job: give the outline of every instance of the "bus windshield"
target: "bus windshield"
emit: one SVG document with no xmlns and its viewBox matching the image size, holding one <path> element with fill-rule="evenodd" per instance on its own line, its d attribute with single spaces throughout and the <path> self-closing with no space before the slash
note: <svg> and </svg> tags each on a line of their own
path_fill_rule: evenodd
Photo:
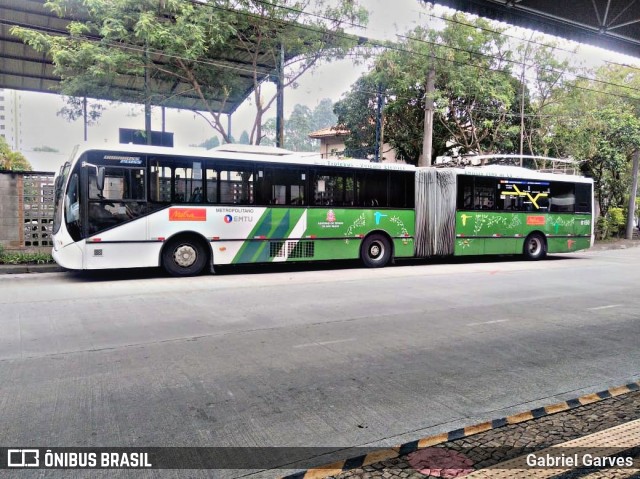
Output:
<svg viewBox="0 0 640 479">
<path fill-rule="evenodd" d="M 71 166 L 71 162 L 66 162 L 60 169 L 60 171 L 55 181 L 54 202 L 54 212 L 53 233 L 55 234 L 59 231 L 62 221 L 64 189 Z"/>
</svg>

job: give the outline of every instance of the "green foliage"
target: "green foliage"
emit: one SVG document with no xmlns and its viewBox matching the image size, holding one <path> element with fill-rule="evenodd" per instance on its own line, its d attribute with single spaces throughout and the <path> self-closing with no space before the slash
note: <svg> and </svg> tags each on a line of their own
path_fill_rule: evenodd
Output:
<svg viewBox="0 0 640 479">
<path fill-rule="evenodd" d="M 489 23 L 482 19 L 471 19 L 456 13 L 443 30 L 429 30 L 418 28 L 409 33 L 405 40 L 380 54 L 376 59 L 373 69 L 358 80 L 351 90 L 335 107 L 340 125 L 352 132 L 346 147 L 351 151 L 371 152 L 374 147 L 377 99 L 377 91 L 381 86 L 386 99 L 384 114 L 384 140 L 391 144 L 401 158 L 415 165 L 421 154 L 424 125 L 424 111 L 427 75 L 430 68 L 435 68 L 436 81 L 433 147 L 435 155 L 474 153 L 513 152 L 519 133 L 519 119 L 513 116 L 519 106 L 515 100 L 520 83 L 511 75 L 510 64 L 507 60 L 511 54 L 503 36 L 490 30 Z"/>
<path fill-rule="evenodd" d="M 249 136 L 247 131 L 245 130 L 244 129 L 240 136 L 239 140 L 239 144 L 243 144 L 247 145 L 250 144 Z"/>
<path fill-rule="evenodd" d="M 220 145 L 220 141 L 218 137 L 214 136 L 197 145 L 190 145 L 193 146 L 204 148 L 208 150 L 216 147 Z"/>
<path fill-rule="evenodd" d="M 618 237 L 623 233 L 626 225 L 626 218 L 623 212 L 623 209 L 618 207 L 611 207 L 608 212 L 608 216 L 609 230 L 612 235 Z"/>
<path fill-rule="evenodd" d="M 606 215 L 598 217 L 596 224 L 596 237 L 601 240 L 605 240 L 611 238 L 619 238 L 624 236 L 626 228 L 626 215 L 624 209 L 619 207 L 610 207 Z"/>
<path fill-rule="evenodd" d="M 56 114 L 71 122 L 83 117 L 85 113 L 85 104 L 86 106 L 86 121 L 89 126 L 97 124 L 102 114 L 106 109 L 104 103 L 89 100 L 85 97 L 80 97 L 68 96 L 65 99 L 66 105 L 61 109 Z"/>
<path fill-rule="evenodd" d="M 290 55 L 296 55 L 285 68 L 285 86 L 294 86 L 299 76 L 321 63 L 343 57 L 357 46 L 357 38 L 338 34 L 346 23 L 366 23 L 367 13 L 356 1 L 332 2 L 321 0 L 306 2 L 247 0 L 224 0 L 220 2 L 197 2 L 177 0 L 50 0 L 44 5 L 61 17 L 79 19 L 70 22 L 67 28 L 70 35 L 49 34 L 23 27 L 13 27 L 10 32 L 38 51 L 45 53 L 53 60 L 55 74 L 61 77 L 62 93 L 76 99 L 61 113 L 69 118 L 78 117 L 80 99 L 86 96 L 141 103 L 147 99 L 145 91 L 136 93 L 127 87 L 133 82 L 141 83 L 146 70 L 151 75 L 151 102 L 157 104 L 181 91 L 162 92 L 153 90 L 153 85 L 173 85 L 180 83 L 186 92 L 196 95 L 206 108 L 205 118 L 227 144 L 230 140 L 222 112 L 232 94 L 245 94 L 245 87 L 236 80 L 240 70 L 229 60 L 229 45 L 242 50 L 246 57 L 241 60 L 245 67 L 240 73 L 253 79 L 255 118 L 249 142 L 260 143 L 263 114 L 274 104 L 275 96 L 263 99 L 264 58 L 279 58 L 281 46 Z"/>
<path fill-rule="evenodd" d="M 3 136 L 0 136 L 0 170 L 25 171 L 31 171 L 32 169 L 31 165 L 27 159 L 21 153 L 12 151 L 9 147 Z"/>
<path fill-rule="evenodd" d="M 591 116 L 575 126 L 574 130 L 578 137 L 584 141 L 574 147 L 581 152 L 585 162 L 585 170 L 594 180 L 597 200 L 602 214 L 606 214 L 611 207 L 622 207 L 628 198 L 628 193 L 631 177 L 631 159 L 634 151 L 640 144 L 640 121 L 636 115 L 623 105 L 611 106 L 602 105 L 599 109 L 595 110 Z"/>
<path fill-rule="evenodd" d="M 306 106 L 298 104 L 295 105 L 289 118 L 285 119 L 284 128 L 284 148 L 296 151 L 309 152 L 318 150 L 319 142 L 315 139 L 309 138 L 309 134 L 320 129 L 335 126 L 337 118 L 333 111 L 333 103 L 330 99 L 326 98 L 321 100 L 313 110 Z M 276 135 L 276 124 L 275 119 L 269 119 L 263 126 L 262 130 L 265 136 L 262 144 L 271 146 L 275 145 Z"/>
<path fill-rule="evenodd" d="M 362 75 L 351 88 L 350 92 L 345 95 L 343 99 L 337 102 L 334 107 L 334 112 L 337 116 L 337 120 L 340 127 L 347 129 L 350 133 L 345 139 L 345 156 L 357 158 L 365 158 L 373 153 L 375 146 L 375 134 L 377 99 L 377 79 L 373 73 Z M 412 129 L 415 124 L 415 121 L 406 121 L 407 129 Z"/>
<path fill-rule="evenodd" d="M 0 246 L 0 264 L 9 264 L 13 265 L 22 264 L 42 264 L 53 263 L 54 261 L 50 253 L 33 252 L 5 251 Z"/>
</svg>

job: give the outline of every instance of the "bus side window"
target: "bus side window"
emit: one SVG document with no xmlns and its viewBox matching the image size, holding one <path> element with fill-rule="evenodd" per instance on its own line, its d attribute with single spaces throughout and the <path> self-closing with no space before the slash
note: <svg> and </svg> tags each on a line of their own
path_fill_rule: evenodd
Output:
<svg viewBox="0 0 640 479">
<path fill-rule="evenodd" d="M 473 177 L 461 175 L 458 178 L 458 191 L 457 208 L 460 210 L 473 210 Z"/>
<path fill-rule="evenodd" d="M 313 198 L 315 206 L 342 206 L 344 199 L 344 186 L 341 175 L 340 177 L 333 171 L 326 171 L 324 170 L 315 172 L 312 185 L 313 189 Z"/>
<path fill-rule="evenodd" d="M 387 197 L 389 177 L 389 172 L 385 171 L 365 171 L 363 172 L 356 172 L 356 177 L 360 180 L 358 183 L 358 202 L 359 206 L 376 208 L 381 207 L 386 207 L 388 203 Z M 392 178 L 399 181 L 404 179 L 398 175 L 392 175 Z M 403 198 L 397 203 L 404 203 Z"/>
<path fill-rule="evenodd" d="M 399 208 L 413 208 L 415 199 L 415 179 L 413 174 L 402 172 L 390 171 L 388 189 L 389 193 L 388 202 L 388 207 Z M 384 206 L 384 190 L 383 193 L 382 199 L 377 198 L 380 202 L 380 206 Z"/>
<path fill-rule="evenodd" d="M 576 199 L 575 212 L 578 213 L 592 213 L 592 191 L 591 184 L 585 183 L 576 183 L 575 188 L 575 195 Z"/>
<path fill-rule="evenodd" d="M 202 171 L 200 162 L 193 162 L 189 161 L 189 163 L 181 165 L 175 168 L 174 175 L 174 201 L 179 202 L 198 203 L 202 203 Z"/>
<path fill-rule="evenodd" d="M 496 180 L 492 178 L 482 178 L 476 177 L 474 182 L 473 205 L 475 210 L 495 210 L 495 200 L 497 185 Z"/>
<path fill-rule="evenodd" d="M 228 170 L 220 171 L 220 203 L 225 204 L 254 204 L 254 178 L 253 171 L 248 169 L 238 169 L 234 170 Z"/>
<path fill-rule="evenodd" d="M 149 180 L 150 189 L 149 200 L 156 202 L 161 202 L 165 203 L 171 201 L 172 172 L 170 167 L 161 165 L 159 160 L 154 160 L 155 164 L 152 164 L 150 168 L 150 182 Z"/>
<path fill-rule="evenodd" d="M 263 205 L 290 205 L 299 206 L 306 205 L 306 199 L 305 195 L 307 174 L 306 170 L 299 169 L 279 168 L 266 166 L 258 169 L 258 175 L 257 202 Z"/>
<path fill-rule="evenodd" d="M 575 209 L 576 198 L 574 190 L 574 185 L 571 183 L 554 182 L 551 186 L 551 198 L 549 204 L 551 212 L 564 212 L 573 213 Z"/>
<path fill-rule="evenodd" d="M 211 169 L 206 169 L 206 202 L 208 203 L 215 204 L 219 203 L 218 190 L 218 171 Z"/>
</svg>

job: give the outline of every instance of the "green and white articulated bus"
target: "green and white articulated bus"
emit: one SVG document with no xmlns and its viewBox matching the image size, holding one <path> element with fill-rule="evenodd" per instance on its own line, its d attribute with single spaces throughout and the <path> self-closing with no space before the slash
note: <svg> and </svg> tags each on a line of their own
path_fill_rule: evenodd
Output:
<svg viewBox="0 0 640 479">
<path fill-rule="evenodd" d="M 424 257 L 452 255 L 520 254 L 530 259 L 541 259 L 548 253 L 564 253 L 589 248 L 593 241 L 593 181 L 585 177 L 547 173 L 517 167 L 487 166 L 457 168 L 418 168 L 407 165 L 369 162 L 362 160 L 329 160 L 266 147 L 240 148 L 232 144 L 205 152 L 121 144 L 113 149 L 84 147 L 62 166 L 55 182 L 53 257 L 60 266 L 74 270 L 163 266 L 171 275 L 188 276 L 226 264 L 359 259 L 368 267 L 383 267 L 395 258 Z"/>
</svg>

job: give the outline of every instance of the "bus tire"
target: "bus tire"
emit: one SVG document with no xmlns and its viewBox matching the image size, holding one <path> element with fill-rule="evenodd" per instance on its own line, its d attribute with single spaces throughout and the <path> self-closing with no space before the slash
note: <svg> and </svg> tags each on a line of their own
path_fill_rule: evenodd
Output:
<svg viewBox="0 0 640 479">
<path fill-rule="evenodd" d="M 392 251 L 391 244 L 386 236 L 379 234 L 371 234 L 365 238 L 361 246 L 361 260 L 366 267 L 373 268 L 383 267 L 387 265 L 391 257 Z"/>
<path fill-rule="evenodd" d="M 532 233 L 525 239 L 523 251 L 526 259 L 534 261 L 542 259 L 546 256 L 547 252 L 547 247 L 545 239 L 543 235 L 539 233 Z"/>
<path fill-rule="evenodd" d="M 162 264 L 165 270 L 172 276 L 193 276 L 201 273 L 207 263 L 208 256 L 201 241 L 192 236 L 183 236 L 169 240 L 165 246 L 162 255 Z"/>
</svg>

